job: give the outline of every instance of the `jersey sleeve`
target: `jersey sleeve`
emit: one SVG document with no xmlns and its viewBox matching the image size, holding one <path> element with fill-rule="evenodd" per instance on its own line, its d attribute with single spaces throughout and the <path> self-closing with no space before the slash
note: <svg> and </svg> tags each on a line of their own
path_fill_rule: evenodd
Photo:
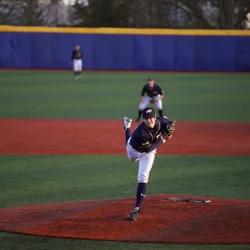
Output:
<svg viewBox="0 0 250 250">
<path fill-rule="evenodd" d="M 147 140 L 142 141 L 140 146 L 144 151 L 145 152 L 147 153 L 152 151 L 154 150 L 164 142 L 160 139 L 156 141 L 157 142 L 151 143 L 149 140 L 145 141 Z"/>
<path fill-rule="evenodd" d="M 143 138 L 140 142 L 140 146 L 139 146 L 142 150 L 143 148 L 143 151 L 147 153 L 152 151 L 154 150 L 164 142 L 160 139 L 153 143 L 149 140 L 151 139 L 145 138 Z"/>
<path fill-rule="evenodd" d="M 147 149 L 148 151 L 146 152 L 150 152 L 154 150 L 164 142 L 160 139 L 154 143 L 148 148 Z"/>
<path fill-rule="evenodd" d="M 144 85 L 142 91 L 141 92 L 141 96 L 144 96 L 147 91 L 146 85 Z"/>
<path fill-rule="evenodd" d="M 166 118 L 160 117 L 156 118 L 160 121 L 160 126 L 161 126 L 160 130 L 164 131 L 167 127 L 169 123 L 169 120 Z"/>
<path fill-rule="evenodd" d="M 164 95 L 164 92 L 160 86 L 158 86 L 158 92 L 160 95 Z"/>
</svg>

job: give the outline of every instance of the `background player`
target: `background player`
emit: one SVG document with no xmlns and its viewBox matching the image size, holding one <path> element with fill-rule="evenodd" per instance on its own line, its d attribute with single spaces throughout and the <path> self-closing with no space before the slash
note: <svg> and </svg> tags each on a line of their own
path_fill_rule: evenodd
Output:
<svg viewBox="0 0 250 250">
<path fill-rule="evenodd" d="M 145 108 L 143 111 L 143 122 L 136 128 L 131 136 L 130 132 L 130 128 L 132 120 L 124 116 L 124 126 L 126 143 L 126 147 L 128 158 L 133 161 L 139 161 L 139 166 L 137 179 L 138 183 L 136 197 L 136 202 L 135 207 L 128 217 L 132 220 L 137 220 L 139 213 L 140 208 L 144 197 L 146 193 L 146 188 L 148 181 L 150 172 L 152 168 L 154 161 L 156 152 L 156 148 L 166 141 L 166 140 L 171 138 L 175 127 L 175 121 L 171 121 L 166 117 L 162 118 L 156 116 L 155 110 L 152 108 Z"/>
<path fill-rule="evenodd" d="M 158 111 L 160 117 L 163 117 L 162 102 L 163 97 L 164 99 L 164 93 L 160 86 L 156 84 L 154 78 L 152 77 L 148 77 L 147 80 L 147 82 L 143 87 L 141 94 L 142 97 L 140 105 L 139 104 L 138 116 L 136 120 L 136 121 L 140 121 L 142 112 L 143 109 L 147 107 L 151 103 L 155 103 L 155 105 Z M 146 93 L 146 97 L 145 95 Z"/>
<path fill-rule="evenodd" d="M 80 51 L 80 46 L 78 45 L 76 45 L 74 51 L 73 49 L 71 60 L 73 63 L 73 67 L 74 75 L 75 79 L 79 79 L 81 77 L 82 65 L 82 58 L 83 54 L 81 50 Z"/>
</svg>

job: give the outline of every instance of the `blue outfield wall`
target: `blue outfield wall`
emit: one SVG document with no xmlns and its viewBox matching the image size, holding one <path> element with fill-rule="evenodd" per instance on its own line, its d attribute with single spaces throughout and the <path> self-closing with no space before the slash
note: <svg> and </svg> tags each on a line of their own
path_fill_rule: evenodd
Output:
<svg viewBox="0 0 250 250">
<path fill-rule="evenodd" d="M 205 35 L 158 35 L 124 34 L 78 34 L 66 33 L 8 32 L 0 32 L 0 68 L 20 68 L 67 69 L 72 67 L 70 60 L 73 47 L 78 43 L 84 52 L 83 67 L 90 70 L 149 70 L 192 71 L 245 71 L 250 72 L 250 36 L 227 36 Z"/>
</svg>

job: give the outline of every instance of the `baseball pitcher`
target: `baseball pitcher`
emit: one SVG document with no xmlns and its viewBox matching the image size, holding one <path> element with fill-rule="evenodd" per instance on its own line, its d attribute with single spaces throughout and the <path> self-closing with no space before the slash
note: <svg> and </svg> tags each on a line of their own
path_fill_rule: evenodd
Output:
<svg viewBox="0 0 250 250">
<path fill-rule="evenodd" d="M 74 77 L 76 80 L 80 78 L 81 77 L 82 67 L 82 58 L 83 54 L 81 50 L 80 51 L 80 46 L 78 45 L 76 45 L 75 48 L 72 53 L 71 60 L 73 64 Z"/>
<path fill-rule="evenodd" d="M 156 84 L 156 83 L 153 77 L 149 77 L 147 78 L 147 82 L 143 87 L 143 88 L 141 92 L 141 102 L 139 106 L 138 115 L 136 121 L 140 121 L 142 112 L 143 109 L 147 107 L 150 103 L 154 103 L 158 112 L 160 117 L 164 117 L 163 116 L 162 99 L 164 98 L 164 93 L 160 86 Z M 146 97 L 145 95 L 146 93 Z"/>
<path fill-rule="evenodd" d="M 130 130 L 132 119 L 124 116 L 124 125 L 126 144 L 126 149 L 128 158 L 132 161 L 139 161 L 138 175 L 137 178 L 138 182 L 135 207 L 128 217 L 132 220 L 137 220 L 139 213 L 140 208 L 144 197 L 146 193 L 146 188 L 149 178 L 150 172 L 152 168 L 154 161 L 156 153 L 156 149 L 167 140 L 171 138 L 175 128 L 175 121 L 171 121 L 166 117 L 156 117 L 156 111 L 152 108 L 146 108 L 142 111 L 143 115 L 143 122 L 136 128 L 131 136 Z"/>
</svg>

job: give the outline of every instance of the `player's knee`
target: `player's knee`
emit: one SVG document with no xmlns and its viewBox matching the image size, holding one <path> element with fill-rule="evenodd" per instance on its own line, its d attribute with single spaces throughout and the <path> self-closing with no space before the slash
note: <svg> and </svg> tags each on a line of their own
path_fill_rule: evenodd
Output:
<svg viewBox="0 0 250 250">
<path fill-rule="evenodd" d="M 159 110 L 163 109 L 162 108 L 162 103 L 161 102 L 157 103 L 159 102 L 156 103 L 156 108 Z"/>
<path fill-rule="evenodd" d="M 138 178 L 138 183 L 148 183 L 148 176 L 141 174 L 143 175 L 139 175 Z"/>
<path fill-rule="evenodd" d="M 138 158 L 132 156 L 128 154 L 127 157 L 128 155 L 128 159 L 134 162 L 138 161 Z"/>
<path fill-rule="evenodd" d="M 131 153 L 130 152 L 126 146 L 127 151 L 127 155 L 128 159 L 132 161 L 136 161 L 138 159 Z"/>
<path fill-rule="evenodd" d="M 139 110 L 141 110 L 141 111 L 145 108 L 145 104 L 143 103 L 142 102 L 139 106 Z"/>
</svg>

